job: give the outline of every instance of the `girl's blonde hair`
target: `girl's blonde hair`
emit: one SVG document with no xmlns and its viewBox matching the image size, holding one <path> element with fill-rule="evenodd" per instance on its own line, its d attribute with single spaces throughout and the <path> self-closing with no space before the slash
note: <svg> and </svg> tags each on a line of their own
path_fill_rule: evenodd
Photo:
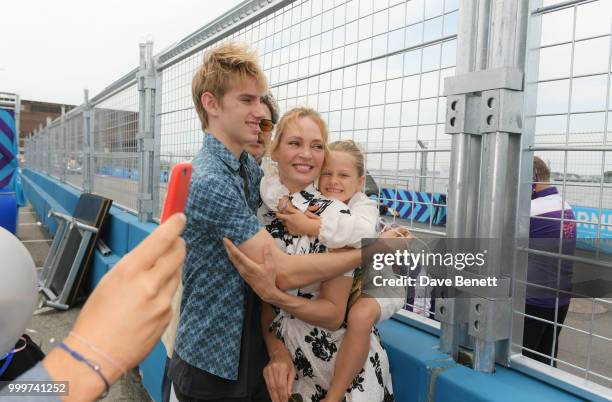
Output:
<svg viewBox="0 0 612 402">
<path fill-rule="evenodd" d="M 320 129 L 322 137 L 325 155 L 327 155 L 329 151 L 328 144 L 328 130 L 326 124 L 318 112 L 311 108 L 305 107 L 295 107 L 284 114 L 281 118 L 276 127 L 276 134 L 270 146 L 270 154 L 276 151 L 287 128 L 293 122 L 300 131 L 301 129 L 297 123 L 299 119 L 307 117 L 311 119 Z"/>
<path fill-rule="evenodd" d="M 364 156 L 363 152 L 358 144 L 354 140 L 346 140 L 336 141 L 330 144 L 329 145 L 329 150 L 332 151 L 343 152 L 348 154 L 354 158 L 355 162 L 355 166 L 357 170 L 359 178 L 365 175 L 365 167 Z"/>
</svg>

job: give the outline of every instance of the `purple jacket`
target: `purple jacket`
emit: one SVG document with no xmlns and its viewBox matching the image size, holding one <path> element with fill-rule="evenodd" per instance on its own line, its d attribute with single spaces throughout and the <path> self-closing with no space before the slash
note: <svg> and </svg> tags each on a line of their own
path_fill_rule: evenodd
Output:
<svg viewBox="0 0 612 402">
<path fill-rule="evenodd" d="M 564 202 L 556 187 L 550 187 L 533 194 L 531 204 L 530 233 L 529 248 L 556 253 L 562 252 L 567 255 L 573 255 L 576 247 L 576 228 L 575 217 L 572 209 L 568 202 Z M 531 254 L 528 259 L 528 283 L 534 283 L 556 289 L 558 281 L 560 290 L 571 291 L 571 285 L 573 266 L 573 262 L 563 259 L 559 268 L 559 259 Z M 556 292 L 527 286 L 527 304 L 542 307 L 551 308 L 555 307 Z M 559 293 L 559 306 L 564 306 L 570 303 L 570 295 Z M 561 223 L 562 217 L 564 219 L 562 228 Z"/>
</svg>

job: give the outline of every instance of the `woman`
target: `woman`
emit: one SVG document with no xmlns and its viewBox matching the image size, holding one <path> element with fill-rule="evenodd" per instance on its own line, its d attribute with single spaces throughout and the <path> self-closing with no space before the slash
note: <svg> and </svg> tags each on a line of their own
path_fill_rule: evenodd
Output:
<svg viewBox="0 0 612 402">
<path fill-rule="evenodd" d="M 293 392 L 300 395 L 304 401 L 323 401 L 333 375 L 335 359 L 345 332 L 344 319 L 352 281 L 352 271 L 343 276 L 321 283 L 315 283 L 291 292 L 297 296 L 305 298 L 318 307 L 305 310 L 278 311 L 274 314 L 270 305 L 263 306 L 264 325 L 271 324 L 270 329 L 284 342 L 292 357 L 298 376 L 293 387 Z M 327 199 L 313 187 L 324 161 L 327 145 L 327 130 L 325 124 L 317 112 L 307 108 L 295 108 L 284 115 L 278 124 L 276 136 L 271 147 L 271 157 L 277 163 L 281 183 L 290 190 L 293 205 L 304 212 L 309 206 L 318 205 L 317 215 L 346 213 L 348 207 L 339 201 Z M 393 401 L 391 381 L 387 356 L 376 333 L 372 331 L 370 339 L 370 350 L 366 365 L 352 383 L 346 395 L 347 401 Z M 258 212 L 258 216 L 277 243 L 287 254 L 301 254 L 325 252 L 326 248 L 320 243 L 318 238 L 305 235 L 291 235 L 272 211 L 264 203 Z"/>
</svg>

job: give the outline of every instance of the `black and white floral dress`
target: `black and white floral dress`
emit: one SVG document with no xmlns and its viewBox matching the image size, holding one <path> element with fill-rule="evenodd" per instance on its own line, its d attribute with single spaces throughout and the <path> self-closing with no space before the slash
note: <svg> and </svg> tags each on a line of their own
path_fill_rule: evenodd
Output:
<svg viewBox="0 0 612 402">
<path fill-rule="evenodd" d="M 324 399 L 333 377 L 336 358 L 346 330 L 345 326 L 333 332 L 307 323 L 280 309 L 270 328 L 284 343 L 293 357 L 294 365 L 297 373 L 292 392 L 301 395 L 303 401 L 316 402 Z M 393 401 L 391 376 L 387 354 L 382 346 L 377 332 L 374 328 L 370 336 L 370 349 L 366 364 L 347 390 L 345 397 L 347 402 L 383 402 Z M 270 208 L 263 204 L 258 211 L 258 218 L 265 224 L 268 231 L 283 250 L 290 254 L 304 254 L 325 252 L 326 248 L 317 238 L 304 235 L 300 236 L 293 236 L 289 234 Z M 323 216 L 350 212 L 344 203 L 324 198 L 312 185 L 304 190 L 290 196 L 292 204 L 301 211 L 305 211 L 308 207 L 315 204 L 320 206 L 316 214 Z M 319 298 L 320 282 L 289 292 L 296 295 L 310 299 Z M 352 277 L 352 272 L 345 275 Z"/>
</svg>

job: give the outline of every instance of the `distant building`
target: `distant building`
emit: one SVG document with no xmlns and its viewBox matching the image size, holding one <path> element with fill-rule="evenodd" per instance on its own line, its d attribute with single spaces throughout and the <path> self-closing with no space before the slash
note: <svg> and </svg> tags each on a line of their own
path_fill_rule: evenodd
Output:
<svg viewBox="0 0 612 402">
<path fill-rule="evenodd" d="M 74 105 L 66 105 L 55 103 L 43 102 L 27 100 L 21 100 L 20 129 L 20 143 L 19 145 L 21 149 L 24 144 L 24 140 L 26 136 L 38 129 L 40 125 L 45 125 L 47 118 L 51 118 L 53 120 L 61 116 L 61 110 L 64 105 L 66 113 L 67 112 L 75 107 Z"/>
<path fill-rule="evenodd" d="M 53 120 L 61 116 L 61 110 L 63 105 L 66 112 L 76 107 L 73 105 L 64 105 L 62 104 L 19 99 L 18 94 L 0 92 L 0 108 L 3 108 L 15 111 L 16 118 L 19 117 L 19 147 L 21 152 L 23 151 L 24 141 L 27 136 L 35 131 L 41 125 L 45 125 L 48 117 Z M 16 104 L 20 104 L 20 110 L 16 111 Z"/>
</svg>

